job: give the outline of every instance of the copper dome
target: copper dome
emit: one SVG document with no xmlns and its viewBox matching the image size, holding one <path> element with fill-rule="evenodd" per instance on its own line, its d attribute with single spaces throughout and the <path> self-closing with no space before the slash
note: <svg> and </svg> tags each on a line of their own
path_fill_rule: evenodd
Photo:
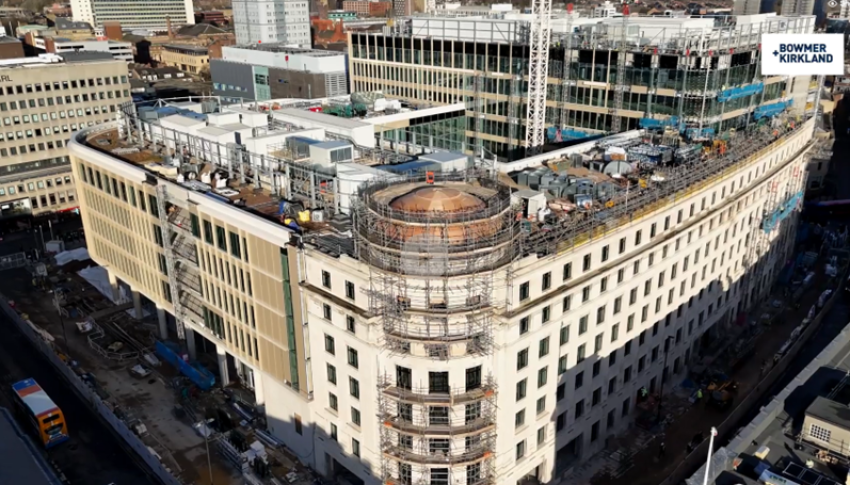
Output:
<svg viewBox="0 0 850 485">
<path fill-rule="evenodd" d="M 393 200 L 390 204 L 391 209 L 408 212 L 464 212 L 484 209 L 486 205 L 482 200 L 475 196 L 453 188 L 437 186 L 420 188 Z"/>
</svg>

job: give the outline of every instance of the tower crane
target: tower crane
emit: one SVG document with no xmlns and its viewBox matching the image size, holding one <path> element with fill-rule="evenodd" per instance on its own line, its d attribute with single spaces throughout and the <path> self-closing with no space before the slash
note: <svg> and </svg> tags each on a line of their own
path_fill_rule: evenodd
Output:
<svg viewBox="0 0 850 485">
<path fill-rule="evenodd" d="M 545 141 L 545 130 L 548 64 L 551 33 L 551 14 L 552 0 L 532 0 L 532 18 L 530 28 L 530 48 L 527 103 L 526 130 L 526 146 L 528 151 L 535 152 L 541 148 Z"/>
</svg>

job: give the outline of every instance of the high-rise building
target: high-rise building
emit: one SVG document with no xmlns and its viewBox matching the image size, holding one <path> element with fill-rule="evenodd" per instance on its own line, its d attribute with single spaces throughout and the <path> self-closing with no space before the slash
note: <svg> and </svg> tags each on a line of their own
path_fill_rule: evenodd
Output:
<svg viewBox="0 0 850 485">
<path fill-rule="evenodd" d="M 95 27 L 103 27 L 106 22 L 117 22 L 126 30 L 150 30 L 156 32 L 166 32 L 168 19 L 176 26 L 194 24 L 195 20 L 192 0 L 160 0 L 153 4 L 136 0 L 71 0 L 71 5 L 74 21 L 86 22 Z"/>
<path fill-rule="evenodd" d="M 96 60 L 70 62 L 55 54 L 44 54 L 38 57 L 2 61 L 0 72 L 2 98 L 0 102 L 0 202 L 0 218 L 6 218 L 70 210 L 78 207 L 76 187 L 72 177 L 66 143 L 71 133 L 117 119 L 117 106 L 130 100 L 127 62 L 111 60 Z"/>
<path fill-rule="evenodd" d="M 270 432 L 322 475 L 346 474 L 346 481 L 365 484 L 512 485 L 527 477 L 549 483 L 606 446 L 607 437 L 632 428 L 644 387 L 651 394 L 684 378 L 699 354 L 766 297 L 793 249 L 807 153 L 811 149 L 815 120 L 766 113 L 766 127 L 756 123 L 709 147 L 668 132 L 632 131 L 508 162 L 472 161 L 465 155 L 432 149 L 431 137 L 464 129 L 464 104 L 343 117 L 310 111 L 320 107 L 303 101 L 283 110 L 221 106 L 213 99 L 196 99 L 128 110 L 120 123 L 76 132 L 70 142 L 90 256 L 122 284 L 157 304 L 161 338 L 184 338 L 188 355 L 217 359 L 224 384 L 238 377 L 264 409 Z M 386 146 L 385 130 L 407 130 L 419 135 L 402 145 Z M 488 66 L 487 49 L 459 51 Z"/>
<path fill-rule="evenodd" d="M 717 27 L 713 18 L 668 17 L 631 17 L 626 20 L 626 57 L 620 60 L 623 18 L 553 18 L 549 52 L 546 121 L 548 141 L 609 133 L 616 115 L 623 130 L 643 126 L 666 125 L 701 134 L 748 126 L 759 112 L 787 106 L 799 112 L 810 104 L 810 77 L 762 76 L 759 71 L 761 32 L 813 33 L 815 17 L 765 15 L 737 16 L 734 24 Z M 349 59 L 351 91 L 381 91 L 387 96 L 442 105 L 465 101 L 472 115 L 467 132 L 468 144 L 480 152 L 507 160 L 525 147 L 528 82 L 523 76 L 528 72 L 529 58 L 528 21 L 508 13 L 488 18 L 438 18 L 416 17 L 396 20 L 392 33 L 350 33 Z M 719 38 L 734 39 L 731 45 L 717 43 Z"/>
<path fill-rule="evenodd" d="M 309 2 L 305 0 L 234 0 L 232 4 L 234 29 L 236 34 L 237 43 L 242 44 L 275 43 L 281 43 L 294 46 L 311 47 L 309 15 Z"/>
</svg>

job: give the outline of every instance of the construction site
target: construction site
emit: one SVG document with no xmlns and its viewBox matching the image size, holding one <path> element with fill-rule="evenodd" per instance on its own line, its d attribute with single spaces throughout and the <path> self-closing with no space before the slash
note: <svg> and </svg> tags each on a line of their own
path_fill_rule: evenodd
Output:
<svg viewBox="0 0 850 485">
<path fill-rule="evenodd" d="M 760 76 L 760 36 L 765 33 L 813 33 L 815 18 L 766 15 L 709 18 L 637 17 L 581 18 L 570 9 L 553 16 L 551 1 L 533 0 L 530 15 L 507 12 L 468 18 L 399 18 L 380 34 L 350 33 L 351 104 L 292 105 L 230 104 L 212 96 L 123 106 L 121 121 L 80 131 L 69 142 L 91 258 L 108 270 L 108 278 L 154 308 L 157 324 L 140 337 L 111 322 L 94 328 L 91 348 L 106 348 L 104 358 L 147 348 L 174 367 L 167 381 L 206 446 L 212 440 L 244 479 L 313 479 L 296 461 L 328 479 L 355 485 L 473 485 L 546 482 L 613 473 L 589 465 L 619 435 L 636 435 L 645 446 L 673 419 L 661 403 L 665 390 L 688 379 L 709 391 L 718 408 L 729 407 L 740 387 L 714 360 L 747 361 L 764 324 L 746 316 L 764 303 L 791 258 L 823 79 Z M 355 101 L 366 100 L 376 112 L 381 97 L 391 98 L 391 114 L 358 110 Z M 680 391 L 667 405 L 684 407 L 690 396 Z M 161 456 L 170 469 L 183 470 L 182 460 Z M 724 354 L 729 334 L 744 343 Z M 216 383 L 245 392 L 216 392 Z"/>
<path fill-rule="evenodd" d="M 667 128 L 693 139 L 713 138 L 731 129 L 744 130 L 754 122 L 787 110 L 800 114 L 816 105 L 813 94 L 820 88 L 816 79 L 804 75 L 794 82 L 786 76 L 761 76 L 758 67 L 761 59 L 760 36 L 765 33 L 811 33 L 814 28 L 814 17 L 784 17 L 773 14 L 711 18 L 630 16 L 626 7 L 621 16 L 602 18 L 581 18 L 569 8 L 553 15 L 550 1 L 533 2 L 532 14 L 493 11 L 487 15 L 447 17 L 413 17 L 398 21 L 388 33 L 351 33 L 352 90 L 381 92 L 404 101 L 443 104 L 466 102 L 470 115 L 466 133 L 469 153 L 500 160 L 516 159 L 540 149 L 547 150 L 572 140 L 641 128 Z"/>
</svg>

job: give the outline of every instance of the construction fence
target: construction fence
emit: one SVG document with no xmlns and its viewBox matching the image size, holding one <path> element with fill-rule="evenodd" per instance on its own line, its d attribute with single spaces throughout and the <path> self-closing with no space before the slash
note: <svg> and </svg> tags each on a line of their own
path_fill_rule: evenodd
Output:
<svg viewBox="0 0 850 485">
<path fill-rule="evenodd" d="M 12 308 L 8 304 L 8 299 L 0 293 L 0 308 L 9 321 L 14 324 L 19 331 L 24 334 L 55 368 L 60 375 L 67 381 L 82 400 L 104 420 L 125 445 L 125 450 L 136 455 L 146 467 L 150 475 L 163 485 L 183 485 L 149 450 L 147 446 L 130 430 L 124 422 L 115 415 L 110 405 L 102 400 L 95 391 L 88 386 L 66 363 L 61 360 L 53 347 L 34 331 L 32 327 Z"/>
</svg>

